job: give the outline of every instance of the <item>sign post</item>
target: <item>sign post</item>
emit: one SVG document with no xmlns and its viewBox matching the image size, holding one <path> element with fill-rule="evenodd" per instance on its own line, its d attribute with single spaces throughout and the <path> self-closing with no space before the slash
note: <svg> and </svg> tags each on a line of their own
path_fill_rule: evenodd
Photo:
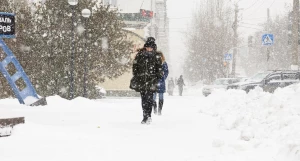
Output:
<svg viewBox="0 0 300 161">
<path fill-rule="evenodd" d="M 227 73 L 226 71 L 227 75 L 227 79 L 229 77 L 230 63 L 230 62 L 232 59 L 232 54 L 227 53 L 225 54 L 224 55 L 224 60 L 225 60 L 224 64 L 227 68 Z"/>
<path fill-rule="evenodd" d="M 0 12 L 0 38 L 12 38 L 16 36 L 14 36 L 15 34 L 15 15 L 10 13 L 4 13 Z"/>
<path fill-rule="evenodd" d="M 24 71 L 22 67 L 12 52 L 5 43 L 2 39 L 3 38 L 14 38 L 15 36 L 15 15 L 11 13 L 6 13 L 0 12 L 0 48 L 2 48 L 5 54 L 3 61 L 0 61 L 0 70 L 3 75 L 6 79 L 11 87 L 15 95 L 21 104 L 26 104 L 34 106 L 39 105 L 46 105 L 47 103 L 45 98 L 39 98 L 35 90 L 30 81 L 30 80 Z M 12 74 L 8 73 L 7 66 L 10 64 L 14 65 L 16 72 Z M 19 88 L 16 83 L 18 81 L 23 81 L 26 85 L 27 86 L 23 89 Z"/>
<path fill-rule="evenodd" d="M 224 60 L 227 61 L 231 61 L 232 59 L 232 54 L 225 54 L 224 56 Z"/>
<path fill-rule="evenodd" d="M 269 46 L 272 46 L 274 43 L 274 35 L 272 34 L 264 34 L 262 37 L 262 44 L 263 46 L 267 46 L 267 68 L 269 71 L 269 64 L 268 62 L 270 58 L 270 51 Z"/>
</svg>

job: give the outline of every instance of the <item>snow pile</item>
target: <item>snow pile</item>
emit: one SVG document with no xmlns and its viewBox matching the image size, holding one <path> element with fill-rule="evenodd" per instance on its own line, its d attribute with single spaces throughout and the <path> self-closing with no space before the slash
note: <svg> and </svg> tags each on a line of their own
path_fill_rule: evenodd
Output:
<svg viewBox="0 0 300 161">
<path fill-rule="evenodd" d="M 9 126 L 7 127 L 1 127 L 0 125 L 0 136 L 7 136 L 11 135 L 12 129 L 13 128 Z"/>
<path fill-rule="evenodd" d="M 294 85 L 283 89 L 279 89 L 273 94 L 263 92 L 259 87 L 247 94 L 240 90 L 215 90 L 207 97 L 203 97 L 201 89 L 201 82 L 193 86 L 186 86 L 182 97 L 175 92 L 174 96 L 166 96 L 162 116 L 152 115 L 153 121 L 150 125 L 145 126 L 140 124 L 142 117 L 141 100 L 137 98 L 116 98 L 93 100 L 80 97 L 70 101 L 57 96 L 47 97 L 48 106 L 34 107 L 19 105 L 17 99 L 8 99 L 0 100 L 0 118 L 17 117 L 25 117 L 26 123 L 15 127 L 11 136 L 0 138 L 1 160 L 10 161 L 29 160 L 33 161 L 48 160 L 63 161 L 68 160 L 77 161 L 88 160 L 92 161 L 99 160 L 105 160 L 117 161 L 121 160 L 144 161 L 196 161 L 200 160 L 211 161 L 300 161 L 300 85 Z M 8 132 L 12 129 L 4 129 L 2 133 Z M 148 154 L 155 149 L 155 155 Z"/>
<path fill-rule="evenodd" d="M 27 96 L 29 97 L 26 97 L 24 101 L 26 105 L 30 105 L 38 101 L 38 98 L 31 96 Z"/>
<path fill-rule="evenodd" d="M 199 81 L 194 83 L 186 82 L 185 81 L 186 85 L 185 87 L 184 85 L 183 94 L 184 95 L 192 96 L 200 94 L 200 96 L 204 96 L 202 94 L 202 90 L 204 85 L 202 81 Z M 178 90 L 178 86 L 176 84 L 175 90 Z"/>
<path fill-rule="evenodd" d="M 219 129 L 224 132 L 220 134 L 219 138 L 223 138 L 223 141 L 218 141 L 213 143 L 213 147 L 219 147 L 220 142 L 225 145 L 220 148 L 228 150 L 233 149 L 233 153 L 226 153 L 225 156 L 234 158 L 237 152 L 247 153 L 249 156 L 253 156 L 248 160 L 281 161 L 300 161 L 300 84 L 287 87 L 283 89 L 278 89 L 272 94 L 263 92 L 261 88 L 257 88 L 247 94 L 244 91 L 238 90 L 218 91 L 213 93 L 205 99 L 201 106 L 201 113 L 210 115 L 216 117 L 219 121 Z M 261 156 L 265 156 L 262 160 Z"/>
</svg>

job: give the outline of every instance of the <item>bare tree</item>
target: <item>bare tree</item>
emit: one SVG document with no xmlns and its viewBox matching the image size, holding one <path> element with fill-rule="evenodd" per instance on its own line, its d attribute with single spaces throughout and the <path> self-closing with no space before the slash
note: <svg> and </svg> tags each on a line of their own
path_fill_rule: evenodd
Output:
<svg viewBox="0 0 300 161">
<path fill-rule="evenodd" d="M 233 10 L 229 7 L 224 4 L 222 0 L 218 1 L 206 1 L 202 0 L 200 4 L 200 8 L 194 12 L 193 21 L 190 32 L 188 34 L 188 41 L 189 54 L 186 60 L 185 67 L 185 73 L 190 80 L 193 81 L 205 80 L 210 82 L 219 77 L 226 77 L 226 68 L 223 61 L 224 55 L 232 46 L 233 32 L 232 33 L 233 15 Z"/>
</svg>

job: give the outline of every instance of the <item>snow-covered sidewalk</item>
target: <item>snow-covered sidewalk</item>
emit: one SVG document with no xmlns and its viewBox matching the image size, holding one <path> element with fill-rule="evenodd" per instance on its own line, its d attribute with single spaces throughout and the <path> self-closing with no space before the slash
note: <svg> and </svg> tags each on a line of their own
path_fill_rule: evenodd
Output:
<svg viewBox="0 0 300 161">
<path fill-rule="evenodd" d="M 189 98 L 175 96 L 167 98 L 163 111 L 163 117 L 153 116 L 153 121 L 151 125 L 141 125 L 142 116 L 142 112 L 139 99 L 104 99 L 94 101 L 78 98 L 73 101 L 69 101 L 56 97 L 52 97 L 48 98 L 48 106 L 44 107 L 11 106 L 11 105 L 4 106 L 5 102 L 7 105 L 11 100 L 4 100 L 0 102 L 2 111 L 13 111 L 15 115 L 20 115 L 25 116 L 27 122 L 23 125 L 18 125 L 14 130 L 12 136 L 5 138 L 0 138 L 0 142 L 1 160 L 6 161 L 28 160 L 33 161 L 64 161 L 68 160 L 77 161 L 88 161 L 105 160 L 103 161 L 136 160 L 150 161 L 157 160 L 191 160 L 195 159 L 203 154 L 207 155 L 211 150 L 211 133 L 215 133 L 216 127 L 211 126 L 214 120 L 207 116 L 199 117 L 199 109 L 196 104 L 192 105 Z"/>
<path fill-rule="evenodd" d="M 31 107 L 18 105 L 16 100 L 6 99 L 0 101 L 0 113 L 4 115 L 25 116 L 27 123 L 15 127 L 10 137 L 0 138 L 0 155 L 1 161 L 93 161 L 121 161 L 197 161 L 201 160 L 208 161 L 300 161 L 300 109 L 300 85 L 277 90 L 274 94 L 265 93 L 258 89 L 247 94 L 242 91 L 217 91 L 208 97 L 201 96 L 201 90 L 190 90 L 188 96 L 178 97 L 180 96 L 166 97 L 162 116 L 152 115 L 153 121 L 150 125 L 141 125 L 142 111 L 139 98 L 110 98 L 98 100 L 89 100 L 82 98 L 77 98 L 71 102 L 55 96 L 47 98 L 49 106 L 41 107 Z"/>
</svg>

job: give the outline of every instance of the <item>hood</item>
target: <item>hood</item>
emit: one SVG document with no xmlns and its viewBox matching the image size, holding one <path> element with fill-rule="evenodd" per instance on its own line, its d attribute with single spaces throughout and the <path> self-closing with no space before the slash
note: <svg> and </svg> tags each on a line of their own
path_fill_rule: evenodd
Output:
<svg viewBox="0 0 300 161">
<path fill-rule="evenodd" d="M 260 82 L 258 81 L 249 80 L 242 82 L 234 83 L 228 86 L 240 86 L 247 85 L 256 84 L 260 84 Z"/>
</svg>

